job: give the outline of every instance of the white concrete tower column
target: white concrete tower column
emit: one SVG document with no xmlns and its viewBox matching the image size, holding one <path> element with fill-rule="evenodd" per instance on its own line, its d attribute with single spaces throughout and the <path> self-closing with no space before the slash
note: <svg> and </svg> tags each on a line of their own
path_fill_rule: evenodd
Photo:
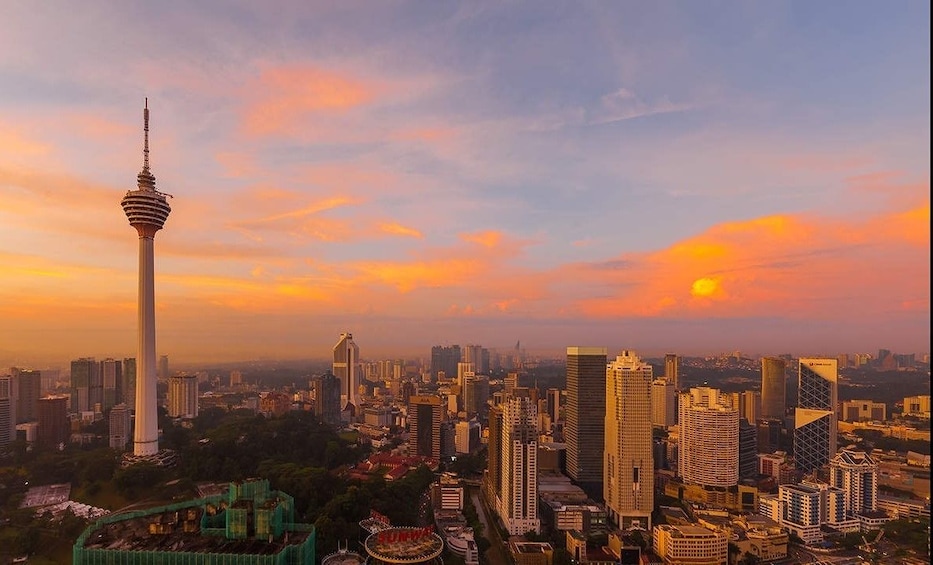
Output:
<svg viewBox="0 0 933 565">
<path fill-rule="evenodd" d="M 137 190 L 127 192 L 121 203 L 131 226 L 137 229 L 139 240 L 138 323 L 138 349 L 136 366 L 137 370 L 135 412 L 134 453 L 137 457 L 158 454 L 158 423 L 156 381 L 154 269 L 154 238 L 156 231 L 162 228 L 171 210 L 166 199 L 168 195 L 155 190 L 155 178 L 149 168 L 149 141 L 148 136 L 149 112 L 147 102 L 144 111 L 144 166 L 137 178 L 138 186 Z"/>
</svg>

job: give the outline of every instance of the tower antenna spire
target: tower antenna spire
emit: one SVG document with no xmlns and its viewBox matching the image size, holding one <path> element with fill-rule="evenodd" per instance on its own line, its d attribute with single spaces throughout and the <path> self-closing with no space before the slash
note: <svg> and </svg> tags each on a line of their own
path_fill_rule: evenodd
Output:
<svg viewBox="0 0 933 565">
<path fill-rule="evenodd" d="M 149 160 L 149 120 L 148 97 L 145 98 L 144 115 L 144 170 L 148 171 L 150 167 Z"/>
</svg>

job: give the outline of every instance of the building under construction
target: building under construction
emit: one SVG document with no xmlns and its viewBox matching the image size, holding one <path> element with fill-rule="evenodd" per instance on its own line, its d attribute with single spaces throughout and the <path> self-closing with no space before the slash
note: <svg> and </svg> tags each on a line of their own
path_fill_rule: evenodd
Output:
<svg viewBox="0 0 933 565">
<path fill-rule="evenodd" d="M 240 483 L 231 483 L 226 493 L 154 508 L 106 516 L 86 529 L 73 546 L 73 565 L 315 565 L 315 531 L 313 525 L 295 523 L 294 498 L 282 492 L 270 490 L 268 480 L 250 480 Z"/>
</svg>

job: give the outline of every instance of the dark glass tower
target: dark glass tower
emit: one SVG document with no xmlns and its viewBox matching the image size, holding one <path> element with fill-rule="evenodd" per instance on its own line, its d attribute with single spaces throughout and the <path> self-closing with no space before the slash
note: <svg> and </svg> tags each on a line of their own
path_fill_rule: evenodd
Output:
<svg viewBox="0 0 933 565">
<path fill-rule="evenodd" d="M 594 500 L 602 500 L 603 478 L 603 460 L 605 432 L 607 349 L 598 347 L 567 347 L 567 393 L 564 430 L 566 445 L 567 474 Z"/>
</svg>

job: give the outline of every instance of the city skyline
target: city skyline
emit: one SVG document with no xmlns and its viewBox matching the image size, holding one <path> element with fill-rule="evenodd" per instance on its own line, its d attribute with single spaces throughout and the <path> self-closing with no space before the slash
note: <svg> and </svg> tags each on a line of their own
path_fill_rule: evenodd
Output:
<svg viewBox="0 0 933 565">
<path fill-rule="evenodd" d="M 278 16 L 245 5 L 189 7 L 181 18 L 153 7 L 91 4 L 78 15 L 54 7 L 10 6 L 0 30 L 0 309 L 7 323 L 0 337 L 0 360 L 135 356 L 137 261 L 117 201 L 133 186 L 140 152 L 138 109 L 147 95 L 153 111 L 152 155 L 160 189 L 177 197 L 159 244 L 155 278 L 158 353 L 183 361 L 234 361 L 260 357 L 325 358 L 338 334 L 351 330 L 371 357 L 429 351 L 432 345 L 481 343 L 504 348 L 518 340 L 537 350 L 559 351 L 571 343 L 688 355 L 733 349 L 757 354 L 898 351 L 924 353 L 929 349 L 929 5 L 907 2 L 896 12 L 873 3 L 849 3 L 843 13 L 827 5 L 790 2 L 701 9 L 687 4 L 587 6 L 549 3 L 494 5 L 417 4 L 316 6 L 282 3 Z"/>
</svg>

